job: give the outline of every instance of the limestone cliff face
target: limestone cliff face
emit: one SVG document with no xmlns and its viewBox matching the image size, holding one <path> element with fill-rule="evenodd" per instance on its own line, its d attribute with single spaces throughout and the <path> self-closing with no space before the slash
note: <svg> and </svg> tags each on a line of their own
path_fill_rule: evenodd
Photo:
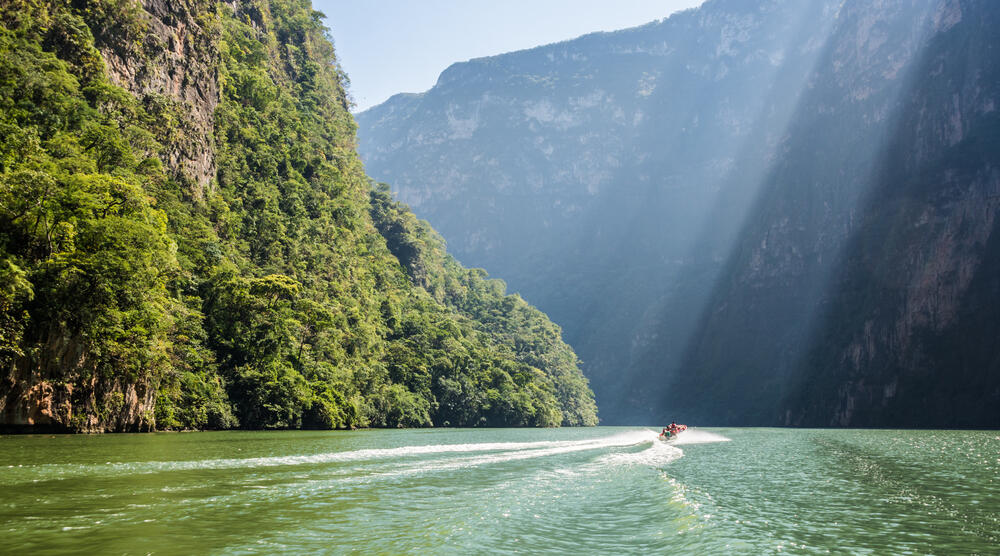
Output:
<svg viewBox="0 0 1000 556">
<path fill-rule="evenodd" d="M 215 3 L 198 0 L 142 0 L 142 26 L 134 29 L 123 29 L 112 26 L 96 29 L 95 42 L 105 61 L 108 75 L 114 83 L 133 93 L 148 106 L 159 104 L 156 108 L 169 117 L 177 118 L 177 132 L 173 138 L 162 138 L 169 149 L 163 159 L 177 176 L 189 181 L 192 197 L 201 199 L 215 176 L 215 164 L 213 115 L 219 100 L 218 81 L 218 24 Z"/>
<path fill-rule="evenodd" d="M 830 342 L 811 341 L 808 361 L 834 379 L 836 396 L 817 397 L 815 385 L 791 395 L 785 417 L 791 423 L 872 425 L 884 420 L 918 421 L 932 416 L 948 426 L 997 426 L 1000 420 L 1000 381 L 995 343 L 999 333 L 994 310 L 1000 298 L 997 269 L 998 212 L 1000 197 L 997 102 L 1000 98 L 1000 69 L 996 64 L 994 28 L 1000 21 L 995 8 L 984 2 L 941 2 L 929 13 L 927 45 L 911 71 L 909 89 L 902 94 L 895 128 L 852 235 L 844 250 L 820 321 L 822 329 L 836 332 Z"/>
<path fill-rule="evenodd" d="M 930 412 L 945 426 L 997 426 L 1000 421 L 1000 355 L 996 348 L 997 258 L 997 73 L 996 4 L 974 0 L 848 0 L 823 4 L 708 1 L 700 9 L 634 30 L 601 35 L 455 66 L 426 94 L 393 99 L 359 116 L 362 151 L 371 174 L 397 184 L 468 261 L 501 274 L 566 328 L 568 338 L 586 362 L 606 420 L 613 422 L 684 417 L 711 423 L 883 426 L 919 426 Z M 441 133 L 422 133 L 432 114 Z"/>
<path fill-rule="evenodd" d="M 671 404 L 715 419 L 817 426 L 917 426 L 930 419 L 943 426 L 997 426 L 1000 383 L 997 377 L 993 307 L 996 299 L 996 101 L 998 94 L 994 39 L 988 32 L 998 13 L 990 4 L 970 2 L 883 2 L 877 10 L 862 2 L 845 2 L 826 59 L 817 68 L 817 93 L 805 96 L 796 116 L 789 151 L 768 179 L 756 217 L 743 230 L 725 281 L 718 286 L 683 366 L 699 373 L 682 375 L 676 387 L 703 400 L 698 407 L 668 394 Z"/>
<path fill-rule="evenodd" d="M 153 411 L 155 392 L 148 380 L 127 380 L 122 377 L 101 377 L 88 368 L 86 354 L 81 343 L 61 336 L 52 337 L 40 355 L 40 361 L 23 358 L 7 370 L 2 390 L 5 394 L 0 400 L 0 419 L 4 430 L 31 432 L 49 431 L 106 432 L 139 432 L 152 430 L 154 426 Z"/>
</svg>

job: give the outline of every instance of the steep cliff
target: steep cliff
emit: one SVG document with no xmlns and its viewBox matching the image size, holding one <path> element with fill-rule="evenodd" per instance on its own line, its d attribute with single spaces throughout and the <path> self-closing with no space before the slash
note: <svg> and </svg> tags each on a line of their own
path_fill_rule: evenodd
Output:
<svg viewBox="0 0 1000 556">
<path fill-rule="evenodd" d="M 608 423 L 686 416 L 704 423 L 920 426 L 924 411 L 949 412 L 945 425 L 996 426 L 1000 383 L 989 308 L 995 289 L 992 260 L 995 171 L 996 38 L 987 31 L 998 10 L 988 2 L 940 0 L 802 2 L 709 0 L 702 7 L 639 28 L 585 37 L 532 50 L 455 64 L 428 93 L 396 97 L 359 115 L 361 151 L 371 175 L 399 184 L 400 195 L 442 232 L 459 259 L 505 275 L 512 287 L 553 316 L 581 355 Z"/>
<path fill-rule="evenodd" d="M 740 236 L 724 280 L 718 286 L 682 368 L 697 368 L 697 375 L 683 374 L 675 387 L 702 401 L 696 405 L 679 395 L 667 395 L 669 405 L 709 418 L 780 424 L 878 426 L 892 425 L 995 426 L 1000 418 L 996 403 L 1000 398 L 990 303 L 995 294 L 992 247 L 995 211 L 997 124 L 993 111 L 998 93 L 995 60 L 996 39 L 988 31 L 999 13 L 989 2 L 892 2 L 875 7 L 863 2 L 845 2 L 816 71 L 813 90 L 803 97 L 790 128 L 787 153 L 773 166 L 752 217 Z"/>
<path fill-rule="evenodd" d="M 382 193 L 376 195 L 355 151 L 355 131 L 336 58 L 318 13 L 304 0 L 222 2 L 105 0 L 98 2 L 9 2 L 0 7 L 0 327 L 0 426 L 6 429 L 99 431 L 241 427 L 252 428 L 466 425 L 542 426 L 596 424 L 596 406 L 571 349 L 561 341 L 559 329 L 518 297 L 505 295 L 504 284 L 453 263 L 428 227 Z M 392 250 L 402 238 L 420 248 L 412 252 Z M 383 226 L 390 211 L 392 234 Z"/>
<path fill-rule="evenodd" d="M 784 405 L 786 423 L 876 426 L 882 423 L 935 423 L 948 427 L 1000 426 L 1000 356 L 995 345 L 1000 331 L 994 310 L 998 301 L 997 214 L 1000 191 L 1000 119 L 995 111 L 1000 94 L 996 25 L 1000 22 L 1000 11 L 992 2 L 970 1 L 933 3 L 925 14 L 922 47 L 912 60 L 896 102 L 897 110 L 854 215 L 817 313 L 816 329 L 806 345 L 808 350 L 793 372 L 812 376 L 810 383 L 796 383 Z"/>
</svg>

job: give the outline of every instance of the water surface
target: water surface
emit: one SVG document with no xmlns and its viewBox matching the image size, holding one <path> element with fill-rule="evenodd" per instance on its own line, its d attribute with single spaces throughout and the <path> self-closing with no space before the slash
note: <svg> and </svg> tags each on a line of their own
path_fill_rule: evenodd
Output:
<svg viewBox="0 0 1000 556">
<path fill-rule="evenodd" d="M 45 554 L 74 552 L 147 554 L 235 553 L 747 553 L 999 553 L 1000 544 L 1000 432 L 755 429 L 693 429 L 672 446 L 658 441 L 651 428 L 588 428 L 316 432 L 241 432 L 84 436 L 0 436 L 0 534 L 3 552 Z"/>
</svg>

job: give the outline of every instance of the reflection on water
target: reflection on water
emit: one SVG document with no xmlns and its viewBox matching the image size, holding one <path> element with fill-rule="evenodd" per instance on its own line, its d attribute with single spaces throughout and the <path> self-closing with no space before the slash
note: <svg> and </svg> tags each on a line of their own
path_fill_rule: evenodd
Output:
<svg viewBox="0 0 1000 556">
<path fill-rule="evenodd" d="M 501 429 L 326 432 L 233 432 L 141 435 L 0 437 L 0 533 L 9 552 L 58 553 L 73 551 L 168 554 L 260 552 L 275 553 L 521 552 L 688 553 L 723 552 L 995 552 L 1000 542 L 1000 432 L 849 431 L 773 429 L 691 429 L 672 445 L 658 441 L 652 428 L 603 428 L 528 430 Z"/>
</svg>

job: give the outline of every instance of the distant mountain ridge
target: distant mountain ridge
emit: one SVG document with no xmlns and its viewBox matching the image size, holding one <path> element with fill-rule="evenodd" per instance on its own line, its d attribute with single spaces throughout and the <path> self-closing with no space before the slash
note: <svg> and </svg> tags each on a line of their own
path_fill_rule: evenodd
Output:
<svg viewBox="0 0 1000 556">
<path fill-rule="evenodd" d="M 710 0 L 701 7 L 649 25 L 452 65 L 425 94 L 397 96 L 358 115 L 360 150 L 370 176 L 394 184 L 401 197 L 441 232 L 460 261 L 503 275 L 512 288 L 553 316 L 583 360 L 607 423 L 645 421 L 683 415 L 718 424 L 920 426 L 929 410 L 946 426 L 1000 425 L 1000 349 L 993 347 L 999 321 L 989 310 L 998 301 L 994 231 L 997 179 L 997 37 L 989 32 L 1000 7 L 980 0 L 854 0 L 819 2 Z"/>
</svg>

